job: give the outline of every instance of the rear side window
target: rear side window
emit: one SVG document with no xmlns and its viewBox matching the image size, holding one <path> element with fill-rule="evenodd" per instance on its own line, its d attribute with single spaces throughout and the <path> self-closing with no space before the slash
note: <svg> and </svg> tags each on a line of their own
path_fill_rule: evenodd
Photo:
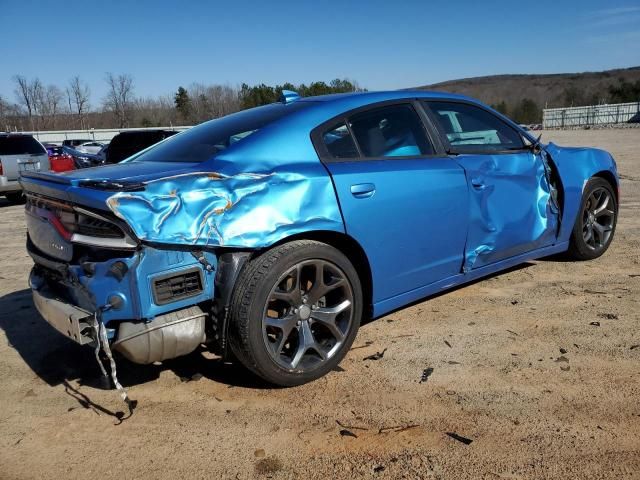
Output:
<svg viewBox="0 0 640 480">
<path fill-rule="evenodd" d="M 348 129 L 344 123 L 341 124 L 325 133 L 322 138 L 325 146 L 330 156 L 337 159 L 356 158 L 359 156 L 357 149 Z"/>
<path fill-rule="evenodd" d="M 363 156 L 370 158 L 432 155 L 434 151 L 426 135 L 420 119 L 412 106 L 407 104 L 401 104 L 382 107 L 366 111 L 352 116 L 349 120 L 351 129 L 362 152 Z"/>
<path fill-rule="evenodd" d="M 517 131 L 489 112 L 481 108 L 469 104 L 453 102 L 427 102 L 448 142 L 456 151 L 485 151 L 516 150 L 524 148 L 523 139 Z"/>
<path fill-rule="evenodd" d="M 15 155 L 32 154 L 37 155 L 46 153 L 44 147 L 31 136 L 6 136 L 4 137 L 0 137 L 0 155 Z"/>
</svg>

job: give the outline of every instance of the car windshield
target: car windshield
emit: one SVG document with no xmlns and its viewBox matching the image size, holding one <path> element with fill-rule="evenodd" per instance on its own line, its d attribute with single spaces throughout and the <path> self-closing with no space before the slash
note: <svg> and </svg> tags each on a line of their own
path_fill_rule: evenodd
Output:
<svg viewBox="0 0 640 480">
<path fill-rule="evenodd" d="M 32 137 L 28 136 L 5 136 L 0 138 L 0 155 L 17 155 L 32 154 L 37 155 L 46 153 L 44 147 Z"/>
<path fill-rule="evenodd" d="M 295 102 L 290 104 L 272 104 L 243 111 L 201 124 L 160 143 L 136 156 L 132 157 L 126 161 L 145 162 L 181 162 L 198 163 L 208 160 L 221 151 L 232 145 L 240 142 L 261 128 L 291 113 L 309 105 L 307 102 Z"/>
</svg>

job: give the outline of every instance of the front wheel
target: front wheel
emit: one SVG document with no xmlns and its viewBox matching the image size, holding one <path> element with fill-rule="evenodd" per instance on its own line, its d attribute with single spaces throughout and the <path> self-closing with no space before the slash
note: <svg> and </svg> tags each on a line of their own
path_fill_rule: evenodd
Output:
<svg viewBox="0 0 640 480">
<path fill-rule="evenodd" d="M 616 196 L 609 182 L 602 178 L 594 177 L 587 182 L 584 189 L 580 209 L 573 230 L 570 241 L 569 254 L 577 260 L 587 260 L 594 259 L 602 255 L 608 248 L 613 238 L 616 226 L 618 208 Z"/>
<path fill-rule="evenodd" d="M 253 259 L 244 269 L 235 287 L 231 308 L 230 343 L 233 352 L 243 365 L 268 382 L 281 386 L 299 385 L 317 379 L 335 368 L 349 350 L 358 330 L 362 313 L 362 289 L 357 273 L 347 258 L 338 250 L 326 244 L 300 239 L 274 248 Z"/>
</svg>

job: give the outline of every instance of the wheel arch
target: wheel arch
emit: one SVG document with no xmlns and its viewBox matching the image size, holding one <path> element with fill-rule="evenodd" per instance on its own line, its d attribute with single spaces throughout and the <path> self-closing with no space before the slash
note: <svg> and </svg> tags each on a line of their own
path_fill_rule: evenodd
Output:
<svg viewBox="0 0 640 480">
<path fill-rule="evenodd" d="M 618 179 L 616 177 L 611 171 L 607 170 L 602 170 L 595 173 L 591 178 L 601 178 L 607 181 L 611 186 L 613 190 L 616 197 L 616 204 L 619 205 L 619 196 L 620 196 Z"/>
</svg>

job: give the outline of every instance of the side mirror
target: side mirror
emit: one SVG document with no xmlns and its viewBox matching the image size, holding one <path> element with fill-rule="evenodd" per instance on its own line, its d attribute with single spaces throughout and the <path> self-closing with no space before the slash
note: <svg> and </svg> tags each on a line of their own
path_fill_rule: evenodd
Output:
<svg viewBox="0 0 640 480">
<path fill-rule="evenodd" d="M 542 151 L 542 147 L 541 140 L 542 134 L 540 134 L 532 144 L 531 142 L 528 147 L 532 152 L 532 153 L 536 155 L 540 153 Z"/>
</svg>

